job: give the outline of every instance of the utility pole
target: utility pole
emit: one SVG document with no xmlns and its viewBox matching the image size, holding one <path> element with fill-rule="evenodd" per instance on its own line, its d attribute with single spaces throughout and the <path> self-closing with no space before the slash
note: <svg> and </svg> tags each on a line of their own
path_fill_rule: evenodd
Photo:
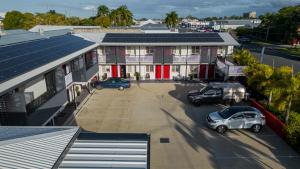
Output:
<svg viewBox="0 0 300 169">
<path fill-rule="evenodd" d="M 270 26 L 268 26 L 265 40 L 268 41 L 269 32 L 270 28 Z"/>
<path fill-rule="evenodd" d="M 265 45 L 262 49 L 260 59 L 260 63 L 264 62 L 263 61 L 264 54 L 265 50 Z"/>
</svg>

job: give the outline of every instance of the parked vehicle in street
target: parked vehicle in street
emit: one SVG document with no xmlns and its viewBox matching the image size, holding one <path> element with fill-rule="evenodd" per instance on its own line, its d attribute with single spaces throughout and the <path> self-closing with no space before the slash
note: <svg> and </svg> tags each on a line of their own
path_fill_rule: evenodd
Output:
<svg viewBox="0 0 300 169">
<path fill-rule="evenodd" d="M 130 81 L 120 78 L 108 78 L 107 80 L 103 81 L 98 81 L 94 83 L 94 85 L 96 89 L 109 88 L 117 88 L 121 90 L 124 90 L 126 88 L 130 88 L 131 84 L 130 85 Z"/>
<path fill-rule="evenodd" d="M 257 133 L 261 131 L 262 127 L 266 124 L 265 117 L 260 111 L 253 107 L 249 106 L 233 106 L 224 109 L 221 111 L 213 112 L 208 115 L 206 119 L 206 121 L 209 127 L 215 130 L 219 133 L 224 133 L 229 129 L 250 129 L 254 132 Z"/>
<path fill-rule="evenodd" d="M 238 40 L 238 42 L 243 43 L 250 43 L 251 41 L 249 38 L 245 37 L 239 37 Z"/>
<path fill-rule="evenodd" d="M 239 83 L 235 83 L 217 82 L 212 82 L 214 83 L 208 83 L 210 84 L 200 90 L 195 90 L 191 91 L 188 93 L 187 98 L 190 102 L 196 105 L 200 105 L 204 103 L 238 103 L 244 100 L 247 100 L 248 95 L 244 86 Z"/>
</svg>

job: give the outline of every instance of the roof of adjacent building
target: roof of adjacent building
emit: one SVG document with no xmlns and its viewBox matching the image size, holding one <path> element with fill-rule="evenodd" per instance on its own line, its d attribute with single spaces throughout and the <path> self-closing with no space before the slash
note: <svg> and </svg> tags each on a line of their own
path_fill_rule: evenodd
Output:
<svg viewBox="0 0 300 169">
<path fill-rule="evenodd" d="M 68 145 L 79 130 L 78 127 L 27 127 L 0 127 L 0 168 L 40 168 L 53 168 L 62 154 L 65 150 Z"/>
<path fill-rule="evenodd" d="M 81 129 L 77 127 L 0 127 L 0 168 L 94 168 L 143 169 L 149 169 L 149 164 L 150 152 L 149 145 L 150 135 L 141 133 L 133 134 L 101 133 L 81 132 Z"/>
<path fill-rule="evenodd" d="M 63 35 L 71 33 L 69 32 L 71 31 L 67 29 L 55 30 L 39 32 L 32 32 L 21 29 L 17 29 L 15 30 L 6 30 L 2 32 L 2 36 L 0 38 L 0 46 L 9 45 L 13 44 L 18 43 L 29 41 L 37 40 L 39 39 L 43 39 L 51 37 Z"/>
<path fill-rule="evenodd" d="M 208 46 L 235 45 L 233 46 L 239 45 L 237 41 L 228 33 L 176 33 L 172 34 L 168 33 L 107 33 L 102 41 L 101 45 L 118 45 L 122 44 L 131 45 L 160 45 L 164 46 L 171 45 L 197 45 Z"/>
<path fill-rule="evenodd" d="M 157 24 L 150 23 L 146 24 L 140 27 L 141 30 L 168 30 L 170 29 L 166 26 L 168 25 L 162 24 Z"/>
<path fill-rule="evenodd" d="M 93 42 L 84 39 L 79 37 L 68 34 L 64 35 L 47 38 L 43 38 L 11 44 L 3 46 L 0 46 L 0 93 L 8 89 L 12 88 L 16 85 L 28 80 L 31 78 L 50 70 L 61 64 L 62 64 L 98 46 L 98 45 Z"/>
<path fill-rule="evenodd" d="M 245 19 L 247 20 L 221 20 L 217 21 L 216 20 L 217 24 L 228 25 L 252 25 L 259 24 L 260 22 L 260 20 L 253 20 L 247 19 L 249 20 Z"/>
<path fill-rule="evenodd" d="M 81 133 L 75 141 L 64 158 L 59 167 L 63 169 L 66 168 L 104 168 L 133 169 L 145 169 L 149 168 L 149 136 L 146 134 L 123 134 L 103 133 L 99 134 L 93 133 Z"/>
</svg>

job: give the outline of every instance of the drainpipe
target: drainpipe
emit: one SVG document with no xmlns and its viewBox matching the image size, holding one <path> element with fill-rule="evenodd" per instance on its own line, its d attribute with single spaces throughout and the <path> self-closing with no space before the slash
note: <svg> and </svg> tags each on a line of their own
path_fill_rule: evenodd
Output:
<svg viewBox="0 0 300 169">
<path fill-rule="evenodd" d="M 187 64 L 188 50 L 188 45 L 187 47 L 186 60 L 186 69 L 185 74 L 185 78 L 186 80 L 188 75 L 187 74 Z"/>
<path fill-rule="evenodd" d="M 139 47 L 139 73 L 141 76 L 141 68 L 140 55 L 140 45 Z"/>
<path fill-rule="evenodd" d="M 161 74 L 161 79 L 164 80 L 164 72 L 165 74 L 164 69 L 164 47 L 162 47 L 162 67 L 161 71 L 162 69 Z"/>
</svg>

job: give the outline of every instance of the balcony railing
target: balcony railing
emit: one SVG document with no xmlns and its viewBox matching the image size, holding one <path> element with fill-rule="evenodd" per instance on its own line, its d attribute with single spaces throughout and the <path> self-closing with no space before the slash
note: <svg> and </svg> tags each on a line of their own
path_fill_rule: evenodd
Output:
<svg viewBox="0 0 300 169">
<path fill-rule="evenodd" d="M 39 107 L 46 102 L 51 98 L 57 93 L 56 90 L 50 90 L 46 92 L 40 96 L 33 100 L 33 101 L 26 105 L 26 109 L 29 114 L 33 112 Z"/>
<path fill-rule="evenodd" d="M 140 57 L 140 61 L 141 63 L 146 62 L 151 62 L 152 64 L 153 60 L 153 55 L 143 55 L 141 56 Z"/>
<path fill-rule="evenodd" d="M 181 63 L 186 62 L 186 56 L 184 55 L 173 55 L 173 63 Z"/>
<path fill-rule="evenodd" d="M 72 73 L 71 71 L 70 73 L 65 76 L 65 85 L 67 86 L 73 82 Z"/>
<path fill-rule="evenodd" d="M 127 63 L 138 63 L 139 61 L 139 56 L 135 55 L 127 55 L 125 56 L 126 62 Z"/>
<path fill-rule="evenodd" d="M 198 63 L 200 62 L 200 55 L 196 54 L 191 54 L 193 55 L 188 55 L 187 58 L 187 62 Z"/>
</svg>

